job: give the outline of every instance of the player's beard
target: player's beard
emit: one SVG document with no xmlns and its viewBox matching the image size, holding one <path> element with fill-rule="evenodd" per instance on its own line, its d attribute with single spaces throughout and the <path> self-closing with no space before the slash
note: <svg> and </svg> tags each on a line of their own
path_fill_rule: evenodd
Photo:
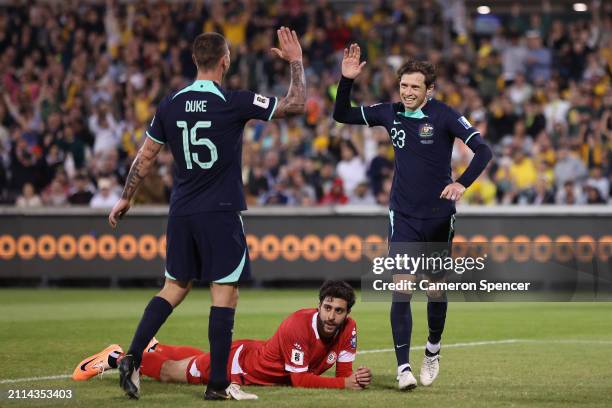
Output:
<svg viewBox="0 0 612 408">
<path fill-rule="evenodd" d="M 344 323 L 344 320 L 342 323 L 338 324 L 327 322 L 327 323 L 322 320 L 320 314 L 318 316 L 318 326 L 321 330 L 319 331 L 323 333 L 324 334 L 320 337 L 327 338 L 332 338 L 336 336 L 342 327 Z M 334 326 L 334 330 L 332 333 L 328 333 L 325 329 L 326 325 L 332 325 Z"/>
</svg>

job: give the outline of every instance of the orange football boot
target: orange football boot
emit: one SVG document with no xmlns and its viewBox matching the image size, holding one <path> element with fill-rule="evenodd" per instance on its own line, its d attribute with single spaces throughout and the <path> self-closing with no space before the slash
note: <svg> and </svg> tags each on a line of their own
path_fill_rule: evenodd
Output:
<svg viewBox="0 0 612 408">
<path fill-rule="evenodd" d="M 123 354 L 122 348 L 116 344 L 112 344 L 100 352 L 85 359 L 78 364 L 73 372 L 72 379 L 76 381 L 85 381 L 111 368 L 108 364 L 108 357 L 113 352 L 117 352 Z"/>
</svg>

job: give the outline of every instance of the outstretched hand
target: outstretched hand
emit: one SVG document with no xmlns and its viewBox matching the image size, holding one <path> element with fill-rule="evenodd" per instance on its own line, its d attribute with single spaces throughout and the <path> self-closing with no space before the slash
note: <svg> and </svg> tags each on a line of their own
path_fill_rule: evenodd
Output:
<svg viewBox="0 0 612 408">
<path fill-rule="evenodd" d="M 286 27 L 282 27 L 276 31 L 280 48 L 272 48 L 271 51 L 281 58 L 288 62 L 301 61 L 302 59 L 302 49 L 296 32 Z"/>
<path fill-rule="evenodd" d="M 366 63 L 366 61 L 360 62 L 360 55 L 361 53 L 359 45 L 354 43 L 350 45 L 349 49 L 344 48 L 344 53 L 342 61 L 342 75 L 347 78 L 354 79 L 360 74 L 363 67 Z"/>
</svg>

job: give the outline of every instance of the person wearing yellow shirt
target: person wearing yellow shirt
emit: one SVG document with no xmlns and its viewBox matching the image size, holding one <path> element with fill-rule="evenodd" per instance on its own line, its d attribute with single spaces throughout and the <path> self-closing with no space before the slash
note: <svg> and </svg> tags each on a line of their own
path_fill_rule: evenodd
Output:
<svg viewBox="0 0 612 408">
<path fill-rule="evenodd" d="M 513 154 L 513 160 L 510 166 L 510 173 L 513 180 L 515 188 L 520 191 L 532 187 L 537 179 L 537 174 L 535 166 L 532 159 L 526 156 L 524 152 L 521 148 L 516 148 Z"/>
</svg>

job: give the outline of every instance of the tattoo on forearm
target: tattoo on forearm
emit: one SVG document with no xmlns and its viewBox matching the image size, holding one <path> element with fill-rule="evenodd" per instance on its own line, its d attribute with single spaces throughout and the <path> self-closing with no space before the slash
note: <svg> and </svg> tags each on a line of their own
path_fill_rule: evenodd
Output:
<svg viewBox="0 0 612 408">
<path fill-rule="evenodd" d="M 142 180 L 147 175 L 155 157 L 161 148 L 161 145 L 157 145 L 149 146 L 146 142 L 138 152 L 128 174 L 122 195 L 123 199 L 131 200 L 139 186 Z"/>
<path fill-rule="evenodd" d="M 122 195 L 122 198 L 129 200 L 133 197 L 143 177 L 139 173 L 142 166 L 142 161 L 140 155 L 137 155 L 132 165 L 128 174 Z"/>
<path fill-rule="evenodd" d="M 290 63 L 291 80 L 286 98 L 282 99 L 277 109 L 278 112 L 287 116 L 300 114 L 304 112 L 306 97 L 306 85 L 303 65 L 301 61 L 295 61 Z"/>
</svg>

